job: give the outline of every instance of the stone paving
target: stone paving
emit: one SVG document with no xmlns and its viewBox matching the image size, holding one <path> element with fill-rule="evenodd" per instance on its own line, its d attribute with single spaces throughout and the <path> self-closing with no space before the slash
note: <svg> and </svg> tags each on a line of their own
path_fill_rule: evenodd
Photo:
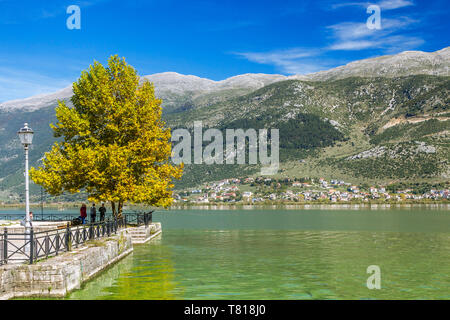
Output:
<svg viewBox="0 0 450 320">
<path fill-rule="evenodd" d="M 25 246 L 26 241 L 23 234 L 25 233 L 25 227 L 20 224 L 20 221 L 15 220 L 13 221 L 8 221 L 2 220 L 0 223 L 0 234 L 3 235 L 6 228 L 8 237 L 8 264 L 14 264 L 28 262 L 28 251 L 24 250 L 29 250 L 27 246 Z M 54 241 L 57 229 L 63 231 L 67 226 L 67 222 L 62 221 L 56 222 L 38 221 L 40 222 L 33 222 L 33 229 L 35 233 L 42 232 L 48 232 L 48 236 L 50 237 L 50 241 Z M 0 252 L 3 256 L 3 248 L 1 245 Z"/>
</svg>

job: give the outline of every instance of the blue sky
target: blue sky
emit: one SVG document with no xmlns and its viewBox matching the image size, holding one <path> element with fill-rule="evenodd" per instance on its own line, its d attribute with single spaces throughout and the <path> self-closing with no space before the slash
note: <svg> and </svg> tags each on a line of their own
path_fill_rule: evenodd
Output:
<svg viewBox="0 0 450 320">
<path fill-rule="evenodd" d="M 342 65 L 354 60 L 396 53 L 406 50 L 436 51 L 449 45 L 450 23 L 448 18 L 450 9 L 446 0 L 381 0 L 369 2 L 355 0 L 293 1 L 237 1 L 119 0 L 50 1 L 16 0 L 0 0 L 0 102 L 53 92 L 69 85 L 95 60 L 105 63 L 110 55 L 119 54 L 138 70 L 140 75 L 171 71 L 219 80 L 239 74 L 249 73 L 305 74 Z M 81 30 L 70 30 L 66 27 L 67 9 L 71 5 L 78 5 L 81 10 Z M 381 30 L 367 29 L 366 22 L 370 15 L 366 11 L 370 3 L 381 7 Z"/>
</svg>

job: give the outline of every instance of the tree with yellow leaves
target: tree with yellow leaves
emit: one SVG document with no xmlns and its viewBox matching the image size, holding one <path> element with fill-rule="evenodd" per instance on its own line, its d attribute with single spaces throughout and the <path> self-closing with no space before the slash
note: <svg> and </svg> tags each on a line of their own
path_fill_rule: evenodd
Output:
<svg viewBox="0 0 450 320">
<path fill-rule="evenodd" d="M 116 55 L 110 57 L 107 68 L 97 62 L 90 66 L 73 85 L 72 107 L 68 107 L 63 101 L 59 101 L 56 110 L 57 124 L 51 124 L 55 137 L 62 137 L 63 141 L 55 143 L 50 151 L 45 153 L 42 166 L 31 169 L 30 173 L 34 182 L 42 186 L 52 195 L 59 195 L 65 192 L 75 193 L 84 190 L 89 194 L 89 200 L 100 201 L 110 201 L 114 216 L 121 216 L 124 203 L 128 202 L 167 207 L 172 203 L 172 180 L 181 178 L 183 167 L 171 164 L 169 159 L 171 154 L 170 130 L 161 119 L 162 109 L 161 100 L 155 98 L 154 85 L 145 80 L 142 84 L 134 68 Z"/>
</svg>

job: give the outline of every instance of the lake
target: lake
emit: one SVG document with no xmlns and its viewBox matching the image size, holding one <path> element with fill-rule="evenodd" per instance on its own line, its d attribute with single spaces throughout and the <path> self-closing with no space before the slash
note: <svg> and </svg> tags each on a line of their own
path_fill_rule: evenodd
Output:
<svg viewBox="0 0 450 320">
<path fill-rule="evenodd" d="M 154 212 L 153 220 L 162 222 L 163 234 L 149 243 L 135 246 L 134 252 L 68 296 L 67 299 L 450 299 L 450 215 L 447 206 L 427 207 L 412 206 L 404 208 L 332 208 L 225 210 L 175 210 Z M 367 268 L 372 265 L 379 266 L 381 273 L 381 289 L 369 290 L 366 285 L 368 277 Z"/>
</svg>

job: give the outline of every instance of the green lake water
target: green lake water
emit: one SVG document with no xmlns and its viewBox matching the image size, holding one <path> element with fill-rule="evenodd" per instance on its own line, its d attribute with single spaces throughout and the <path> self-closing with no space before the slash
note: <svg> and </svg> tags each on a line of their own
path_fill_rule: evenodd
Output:
<svg viewBox="0 0 450 320">
<path fill-rule="evenodd" d="M 404 209 L 317 209 L 219 210 L 174 210 L 154 213 L 154 221 L 162 222 L 163 234 L 149 243 L 135 246 L 134 252 L 68 296 L 67 299 L 450 299 L 450 213 L 447 208 L 412 207 Z M 378 265 L 381 271 L 381 289 L 368 290 L 366 283 L 369 276 L 366 272 L 369 265 Z"/>
</svg>

